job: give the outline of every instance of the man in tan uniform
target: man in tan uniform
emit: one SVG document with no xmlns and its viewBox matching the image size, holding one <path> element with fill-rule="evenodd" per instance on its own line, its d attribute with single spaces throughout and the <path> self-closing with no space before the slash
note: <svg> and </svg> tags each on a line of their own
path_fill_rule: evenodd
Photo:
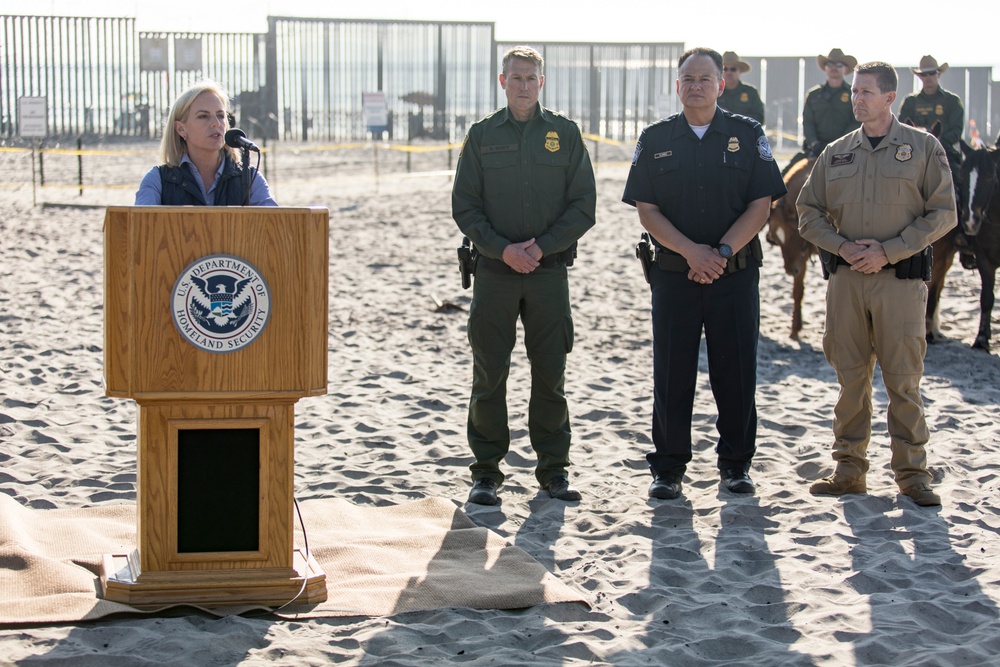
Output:
<svg viewBox="0 0 1000 667">
<path fill-rule="evenodd" d="M 823 150 L 797 201 L 801 236 L 827 253 L 823 266 L 829 270 L 826 325 L 823 342 L 826 359 L 837 372 L 840 391 L 833 418 L 835 474 L 811 486 L 812 494 L 833 495 L 865 493 L 872 414 L 872 382 L 875 360 L 879 361 L 889 402 L 887 421 L 891 443 L 891 467 L 901 492 L 922 506 L 940 505 L 940 498 L 931 488 L 924 447 L 929 438 L 919 389 L 925 351 L 924 324 L 927 290 L 923 278 L 931 261 L 925 249 L 957 224 L 952 180 L 943 146 L 930 134 L 901 124 L 891 112 L 897 85 L 896 71 L 887 63 L 871 62 L 858 67 L 852 88 L 853 111 L 862 127 L 833 142 Z"/>
</svg>

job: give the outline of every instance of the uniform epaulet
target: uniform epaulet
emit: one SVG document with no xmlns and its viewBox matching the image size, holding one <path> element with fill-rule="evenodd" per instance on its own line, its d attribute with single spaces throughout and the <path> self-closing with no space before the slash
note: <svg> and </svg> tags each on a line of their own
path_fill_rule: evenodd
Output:
<svg viewBox="0 0 1000 667">
<path fill-rule="evenodd" d="M 681 112 L 678 112 L 671 115 L 661 119 L 655 121 L 651 123 L 648 127 L 654 127 L 660 124 L 664 124 L 672 122 L 676 120 L 681 114 Z"/>
<path fill-rule="evenodd" d="M 751 117 L 741 114 L 734 113 L 724 110 L 722 112 L 732 119 L 742 121 L 754 127 L 759 127 L 761 124 L 755 119 Z"/>
</svg>

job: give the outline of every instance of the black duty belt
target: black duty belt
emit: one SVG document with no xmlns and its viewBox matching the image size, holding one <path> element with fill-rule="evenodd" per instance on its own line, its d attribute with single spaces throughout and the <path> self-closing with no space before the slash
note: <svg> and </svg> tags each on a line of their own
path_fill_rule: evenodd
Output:
<svg viewBox="0 0 1000 667">
<path fill-rule="evenodd" d="M 539 263 L 541 268 L 552 268 L 558 266 L 572 266 L 576 254 L 575 246 L 560 253 L 544 256 Z M 499 273 L 517 273 L 501 259 L 496 259 L 480 255 L 478 261 L 480 265 L 491 271 Z"/>
<path fill-rule="evenodd" d="M 759 239 L 755 236 L 752 241 L 737 252 L 728 260 L 724 271 L 724 275 L 735 273 L 747 267 L 749 263 L 748 259 L 752 257 L 757 260 L 756 266 L 760 266 L 763 255 Z M 686 272 L 691 269 L 685 258 L 678 254 L 665 251 L 659 247 L 656 252 L 655 263 L 662 270 L 677 272 Z"/>
<path fill-rule="evenodd" d="M 925 281 L 930 280 L 933 262 L 932 246 L 928 246 L 921 251 L 898 262 L 885 265 L 880 271 L 892 270 L 898 279 L 917 279 Z M 823 267 L 824 278 L 828 279 L 830 273 L 835 272 L 837 266 L 850 266 L 849 262 L 840 256 L 821 249 L 820 256 Z"/>
</svg>

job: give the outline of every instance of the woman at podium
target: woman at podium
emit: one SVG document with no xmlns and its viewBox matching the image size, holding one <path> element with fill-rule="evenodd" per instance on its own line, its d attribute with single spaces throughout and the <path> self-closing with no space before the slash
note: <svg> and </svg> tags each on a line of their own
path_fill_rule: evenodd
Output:
<svg viewBox="0 0 1000 667">
<path fill-rule="evenodd" d="M 174 102 L 167 117 L 160 146 L 161 165 L 154 167 L 143 177 L 135 198 L 135 205 L 145 206 L 152 205 L 277 206 L 264 176 L 255 168 L 248 166 L 249 177 L 245 178 L 239 149 L 227 145 L 226 138 L 230 109 L 228 93 L 215 81 L 203 80 L 187 88 Z"/>
</svg>

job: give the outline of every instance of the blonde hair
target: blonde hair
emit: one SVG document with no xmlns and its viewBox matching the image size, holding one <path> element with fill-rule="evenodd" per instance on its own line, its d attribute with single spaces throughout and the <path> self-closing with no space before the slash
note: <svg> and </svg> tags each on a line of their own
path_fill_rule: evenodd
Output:
<svg viewBox="0 0 1000 667">
<path fill-rule="evenodd" d="M 179 135 L 175 128 L 175 121 L 185 122 L 197 97 L 205 92 L 209 92 L 217 96 L 224 104 L 227 114 L 231 113 L 230 98 L 226 90 L 217 82 L 205 79 L 194 83 L 182 92 L 173 103 L 165 123 L 160 146 L 160 159 L 169 166 L 175 167 L 179 165 L 182 157 L 187 152 L 186 143 Z M 225 155 L 238 162 L 240 158 L 235 149 L 226 145 L 222 150 Z M 225 130 L 229 129 L 227 117 Z"/>
</svg>

